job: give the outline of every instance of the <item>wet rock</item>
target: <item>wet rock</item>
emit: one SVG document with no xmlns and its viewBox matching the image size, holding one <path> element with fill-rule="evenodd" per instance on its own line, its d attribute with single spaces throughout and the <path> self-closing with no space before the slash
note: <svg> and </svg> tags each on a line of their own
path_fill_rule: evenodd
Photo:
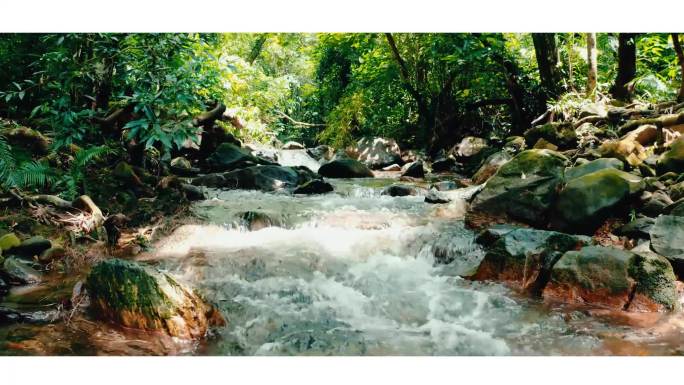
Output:
<svg viewBox="0 0 684 385">
<path fill-rule="evenodd" d="M 42 237 L 38 236 L 34 236 L 21 242 L 21 244 L 10 249 L 8 252 L 12 254 L 28 258 L 39 255 L 45 250 L 49 249 L 52 245 L 50 241 Z"/>
<path fill-rule="evenodd" d="M 171 172 L 177 175 L 184 176 L 194 176 L 199 173 L 199 169 L 192 166 L 190 161 L 184 157 L 177 157 L 171 160 L 170 165 Z"/>
<path fill-rule="evenodd" d="M 416 178 L 424 178 L 425 174 L 425 170 L 424 170 L 422 161 L 414 161 L 414 162 L 407 164 L 402 168 L 402 172 L 401 176 L 406 176 Z"/>
<path fill-rule="evenodd" d="M 276 165 L 267 165 L 263 166 L 254 166 L 229 172 L 223 174 L 224 184 L 218 187 L 233 189 L 258 190 L 267 192 L 288 189 L 293 189 L 300 185 L 313 179 L 317 176 L 310 171 L 304 168 L 275 166 Z"/>
<path fill-rule="evenodd" d="M 21 243 L 20 239 L 13 233 L 9 233 L 0 237 L 0 251 L 6 251 L 12 248 L 20 245 Z"/>
<path fill-rule="evenodd" d="M 574 129 L 571 123 L 565 122 L 559 122 L 555 123 L 549 123 L 533 127 L 525 131 L 524 135 L 527 145 L 531 146 L 537 143 L 540 139 L 553 144 L 561 148 L 567 148 L 575 146 L 577 143 L 577 137 Z"/>
<path fill-rule="evenodd" d="M 215 152 L 207 158 L 207 163 L 211 170 L 215 172 L 236 170 L 235 169 L 261 164 L 269 164 L 273 163 L 253 155 L 249 150 L 237 146 L 231 143 L 224 143 L 219 145 Z"/>
<path fill-rule="evenodd" d="M 373 173 L 367 166 L 360 162 L 352 159 L 342 159 L 338 160 L 334 160 L 321 166 L 318 171 L 321 176 L 331 178 L 370 178 L 374 177 Z"/>
<path fill-rule="evenodd" d="M 560 193 L 554 206 L 551 224 L 553 228 L 563 231 L 568 231 L 589 234 L 593 233 L 610 215 L 615 215 L 617 210 L 623 207 L 630 197 L 639 192 L 644 185 L 640 177 L 612 168 L 607 168 L 570 180 Z"/>
<path fill-rule="evenodd" d="M 31 263 L 27 261 L 14 257 L 6 257 L 2 266 L 5 273 L 8 276 L 10 283 L 21 284 L 37 283 L 42 281 L 42 274 L 33 268 Z"/>
<path fill-rule="evenodd" d="M 357 160 L 363 163 L 372 169 L 380 169 L 383 167 L 396 163 L 402 164 L 401 151 L 395 140 L 377 137 L 375 138 L 363 138 L 359 140 L 353 151 L 357 156 Z"/>
<path fill-rule="evenodd" d="M 576 249 L 591 242 L 588 237 L 570 235 L 557 232 L 522 228 L 513 228 L 505 226 L 488 230 L 487 233 L 478 236 L 478 243 L 487 244 L 485 256 L 476 273 L 472 278 L 478 280 L 491 280 L 513 282 L 535 294 L 540 294 L 548 281 L 551 269 L 559 258 L 567 251 Z"/>
<path fill-rule="evenodd" d="M 659 174 L 663 174 L 667 172 L 671 172 L 680 173 L 684 172 L 684 137 L 681 137 L 673 142 L 670 149 L 660 156 L 657 162 L 657 170 Z"/>
<path fill-rule="evenodd" d="M 226 180 L 221 173 L 211 173 L 213 174 L 208 174 L 197 177 L 192 180 L 192 184 L 196 186 L 218 187 L 222 187 L 226 185 Z"/>
<path fill-rule="evenodd" d="M 384 188 L 380 195 L 386 195 L 394 197 L 409 196 L 419 195 L 421 190 L 414 186 L 399 184 L 395 184 Z"/>
<path fill-rule="evenodd" d="M 322 194 L 330 192 L 334 190 L 333 186 L 329 183 L 318 179 L 314 179 L 299 186 L 292 192 L 295 194 L 305 194 L 309 195 L 314 194 Z"/>
<path fill-rule="evenodd" d="M 306 149 L 305 146 L 300 143 L 294 141 L 290 141 L 286 143 L 282 146 L 283 151 L 284 150 L 304 150 Z"/>
<path fill-rule="evenodd" d="M 8 293 L 10 289 L 10 285 L 1 277 L 0 278 L 0 299 Z M 2 259 L 0 256 L 0 261 L 2 261 Z"/>
<path fill-rule="evenodd" d="M 546 216 L 557 193 L 558 188 L 563 179 L 563 172 L 568 159 L 558 153 L 548 150 L 526 150 L 515 156 L 512 160 L 501 166 L 495 175 L 490 178 L 485 186 L 475 197 L 471 206 L 472 210 L 486 213 L 497 216 L 507 216 L 526 223 L 540 225 L 546 222 Z"/>
<path fill-rule="evenodd" d="M 206 196 L 204 192 L 200 187 L 186 183 L 182 183 L 180 186 L 186 198 L 190 201 L 194 201 L 205 200 Z"/>
<path fill-rule="evenodd" d="M 143 186 L 144 184 L 131 165 L 126 162 L 120 161 L 115 167 L 112 173 L 114 176 L 124 183 L 130 184 L 137 187 Z"/>
<path fill-rule="evenodd" d="M 568 303 L 580 303 L 622 310 L 653 311 L 675 310 L 678 306 L 674 275 L 671 267 L 667 261 L 656 256 L 645 256 L 613 248 L 597 246 L 588 246 L 576 251 L 567 251 L 551 269 L 551 278 L 543 293 L 545 298 Z"/>
<path fill-rule="evenodd" d="M 580 165 L 566 169 L 565 172 L 565 180 L 567 181 L 604 169 L 608 168 L 612 168 L 620 170 L 623 170 L 624 166 L 620 160 L 616 158 L 601 158 L 592 161 L 588 161 Z"/>
<path fill-rule="evenodd" d="M 650 235 L 649 233 L 651 228 L 656 221 L 652 218 L 646 217 L 642 217 L 634 220 L 622 226 L 615 230 L 615 235 L 626 236 L 635 239 L 649 239 Z"/>
<path fill-rule="evenodd" d="M 448 203 L 452 200 L 445 196 L 445 195 L 433 190 L 429 190 L 425 197 L 425 201 L 426 203 L 437 204 L 443 204 Z"/>
<path fill-rule="evenodd" d="M 477 184 L 481 184 L 485 182 L 492 176 L 493 176 L 500 167 L 512 159 L 512 157 L 508 152 L 503 151 L 492 154 L 484 161 L 484 163 L 473 176 L 472 179 L 473 183 Z"/>
<path fill-rule="evenodd" d="M 160 331 L 175 337 L 191 339 L 204 337 L 211 326 L 222 326 L 225 322 L 220 313 L 192 290 L 183 285 L 169 275 L 148 266 L 133 262 L 116 259 L 110 259 L 101 262 L 94 266 L 87 278 L 86 285 L 91 301 L 91 314 L 97 318 L 114 322 L 126 327 Z"/>
<path fill-rule="evenodd" d="M 451 172 L 456 165 L 456 163 L 455 159 L 451 158 L 440 158 L 442 159 L 438 159 L 432 163 L 432 171 L 435 172 Z"/>
<path fill-rule="evenodd" d="M 655 222 L 650 231 L 651 248 L 657 253 L 667 258 L 673 266 L 675 272 L 680 278 L 684 276 L 684 216 L 662 215 L 655 219 Z"/>
</svg>

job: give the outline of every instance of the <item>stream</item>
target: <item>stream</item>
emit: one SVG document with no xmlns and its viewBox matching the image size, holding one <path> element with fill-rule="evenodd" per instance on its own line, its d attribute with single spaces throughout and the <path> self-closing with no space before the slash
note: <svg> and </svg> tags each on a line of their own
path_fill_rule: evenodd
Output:
<svg viewBox="0 0 684 385">
<path fill-rule="evenodd" d="M 382 189 L 398 180 L 389 178 L 332 180 L 336 192 L 323 195 L 305 196 L 237 190 L 209 190 L 209 199 L 194 204 L 192 210 L 199 219 L 195 224 L 183 225 L 156 245 L 154 251 L 140 259 L 157 265 L 201 290 L 225 314 L 229 325 L 214 332 L 206 341 L 168 350 L 171 341 L 139 333 L 92 326 L 76 328 L 54 325 L 0 327 L 0 340 L 20 340 L 21 331 L 41 343 L 47 354 L 169 354 L 222 355 L 542 355 L 679 354 L 684 340 L 681 316 L 664 317 L 643 327 L 634 326 L 635 320 L 623 315 L 550 304 L 519 293 L 503 284 L 470 281 L 459 276 L 474 271 L 484 254 L 474 242 L 474 233 L 464 227 L 465 199 L 474 192 L 473 187 L 446 192 L 453 201 L 445 205 L 425 204 L 423 196 L 392 197 L 380 195 Z M 19 354 L 10 349 L 0 344 L 0 354 Z"/>
</svg>

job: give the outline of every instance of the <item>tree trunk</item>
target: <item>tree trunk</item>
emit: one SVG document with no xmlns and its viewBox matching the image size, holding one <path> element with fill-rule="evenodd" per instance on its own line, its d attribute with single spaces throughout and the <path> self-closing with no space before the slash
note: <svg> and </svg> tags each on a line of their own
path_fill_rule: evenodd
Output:
<svg viewBox="0 0 684 385">
<path fill-rule="evenodd" d="M 681 44 L 679 40 L 679 33 L 672 33 L 673 44 L 678 60 L 680 66 L 680 70 L 681 80 L 680 87 L 677 99 L 678 102 L 684 102 L 684 53 Z"/>
<path fill-rule="evenodd" d="M 561 83 L 562 78 L 558 64 L 558 51 L 555 40 L 555 34 L 551 33 L 533 33 L 532 35 L 541 83 L 543 90 L 544 104 L 549 100 L 556 99 L 560 94 L 562 90 Z"/>
<path fill-rule="evenodd" d="M 634 33 L 620 33 L 618 39 L 619 39 L 618 56 L 618 71 L 615 82 L 611 90 L 613 97 L 619 100 L 626 101 L 632 100 L 633 92 L 633 86 L 628 86 L 628 83 L 632 81 L 636 76 L 636 44 L 635 37 L 638 35 Z"/>
<path fill-rule="evenodd" d="M 597 75 L 597 61 L 596 38 L 596 33 L 587 33 L 586 37 L 587 39 L 587 62 L 588 66 L 586 95 L 590 98 L 595 101 L 596 99 Z"/>
</svg>

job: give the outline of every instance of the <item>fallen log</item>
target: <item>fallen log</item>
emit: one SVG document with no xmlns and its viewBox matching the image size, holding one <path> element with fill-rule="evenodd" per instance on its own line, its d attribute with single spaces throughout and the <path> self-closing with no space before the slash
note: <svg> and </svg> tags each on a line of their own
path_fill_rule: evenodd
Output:
<svg viewBox="0 0 684 385">
<path fill-rule="evenodd" d="M 641 119 L 631 120 L 621 126 L 618 131 L 621 136 L 643 125 L 648 124 L 652 124 L 659 128 L 661 128 L 680 124 L 684 124 L 684 112 L 677 114 L 668 114 L 653 118 L 645 118 Z"/>
</svg>

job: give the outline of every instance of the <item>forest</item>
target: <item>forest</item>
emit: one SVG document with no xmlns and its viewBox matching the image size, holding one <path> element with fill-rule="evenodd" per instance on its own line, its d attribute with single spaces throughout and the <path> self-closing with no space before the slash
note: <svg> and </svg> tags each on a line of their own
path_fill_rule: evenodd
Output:
<svg viewBox="0 0 684 385">
<path fill-rule="evenodd" d="M 0 35 L 0 295 L 0 355 L 302 355 L 680 354 L 684 254 L 684 33 L 6 33 Z M 538 321 L 540 330 L 525 327 Z"/>
</svg>

